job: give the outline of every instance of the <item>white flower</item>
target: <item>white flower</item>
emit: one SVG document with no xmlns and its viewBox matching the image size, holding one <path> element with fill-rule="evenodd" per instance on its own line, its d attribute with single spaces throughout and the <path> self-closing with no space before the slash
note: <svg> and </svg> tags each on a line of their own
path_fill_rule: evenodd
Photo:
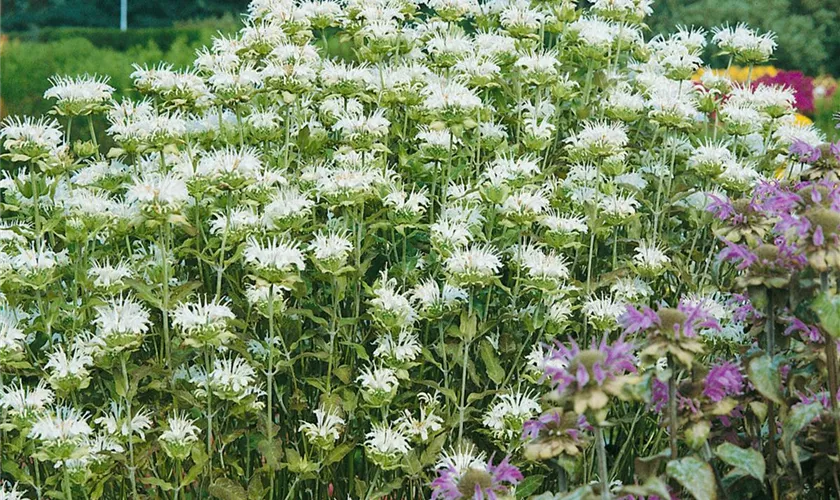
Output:
<svg viewBox="0 0 840 500">
<path fill-rule="evenodd" d="M 414 287 L 410 294 L 411 299 L 419 306 L 423 314 L 429 316 L 434 317 L 456 308 L 458 303 L 466 301 L 468 297 L 467 293 L 464 289 L 445 283 L 442 288 L 435 280 L 427 279 Z"/>
<path fill-rule="evenodd" d="M 110 405 L 110 413 L 96 419 L 95 423 L 105 428 L 108 434 L 130 439 L 134 435 L 138 435 L 141 440 L 145 440 L 145 431 L 151 428 L 150 411 L 142 409 L 132 416 L 125 411 L 122 405 L 116 402 L 112 401 Z"/>
<path fill-rule="evenodd" d="M 196 387 L 195 393 L 197 397 L 206 397 L 206 383 L 214 395 L 221 399 L 237 402 L 253 397 L 257 398 L 265 394 L 257 384 L 256 378 L 257 374 L 255 370 L 244 358 L 218 358 L 214 360 L 213 369 L 208 376 L 203 369 L 195 369 L 190 377 L 190 383 Z M 256 402 L 252 405 L 256 408 L 262 406 L 262 402 Z"/>
<path fill-rule="evenodd" d="M 385 333 L 376 338 L 374 342 L 377 346 L 374 352 L 374 356 L 378 358 L 383 358 L 387 360 L 393 360 L 399 363 L 406 363 L 414 361 L 421 352 L 421 346 L 417 334 L 405 329 L 399 332 L 395 339 L 393 334 L 389 333 Z"/>
<path fill-rule="evenodd" d="M 195 425 L 193 420 L 189 419 L 182 414 L 177 412 L 167 419 L 168 428 L 160 434 L 159 439 L 165 452 L 170 456 L 176 459 L 181 460 L 186 459 L 190 452 L 191 445 L 199 440 L 200 429 Z"/>
<path fill-rule="evenodd" d="M 414 191 L 407 193 L 401 190 L 395 190 L 389 193 L 383 198 L 382 202 L 384 206 L 392 208 L 399 218 L 412 218 L 420 216 L 425 212 L 426 208 L 430 202 L 425 192 L 425 188 L 419 191 Z"/>
<path fill-rule="evenodd" d="M 392 368 L 371 366 L 362 369 L 361 374 L 356 378 L 365 391 L 372 393 L 390 394 L 398 385 L 398 380 L 396 377 L 396 373 Z"/>
<path fill-rule="evenodd" d="M 88 277 L 92 279 L 95 287 L 101 289 L 107 290 L 116 287 L 120 287 L 124 285 L 124 280 L 133 277 L 133 272 L 126 262 L 121 261 L 112 266 L 107 259 L 105 263 L 93 262 L 88 272 Z"/>
<path fill-rule="evenodd" d="M 275 237 L 262 242 L 253 237 L 249 239 L 243 254 L 245 262 L 259 270 L 266 270 L 276 272 L 284 272 L 301 271 L 305 269 L 305 264 L 303 255 L 299 248 L 299 242 L 293 241 L 287 234 L 280 237 Z"/>
<path fill-rule="evenodd" d="M 47 154 L 52 155 L 57 154 L 62 146 L 64 135 L 55 119 L 34 119 L 30 117 L 8 117 L 2 124 L 0 131 L 0 137 L 3 141 L 3 147 L 12 152 L 30 157 L 35 157 Z"/>
<path fill-rule="evenodd" d="M 49 372 L 49 380 L 52 385 L 57 388 L 67 388 L 86 387 L 90 380 L 90 376 L 88 368 L 92 365 L 93 361 L 92 357 L 79 348 L 73 348 L 69 357 L 62 346 L 58 346 L 54 352 L 49 355 L 48 362 L 44 365 L 44 369 Z"/>
<path fill-rule="evenodd" d="M 482 107 L 482 101 L 475 93 L 466 86 L 457 82 L 443 80 L 436 83 L 431 83 L 423 90 L 424 98 L 421 104 L 423 108 L 432 113 L 438 113 L 447 114 L 451 113 L 460 114 L 466 114 L 474 112 L 475 109 Z"/>
<path fill-rule="evenodd" d="M 135 177 L 126 194 L 127 203 L 137 204 L 143 210 L 159 214 L 163 214 L 178 211 L 191 199 L 186 184 L 182 178 L 172 173 L 164 174 L 152 172 Z"/>
<path fill-rule="evenodd" d="M 495 438 L 507 441 L 521 435 L 524 422 L 543 411 L 536 397 L 529 389 L 523 392 L 515 392 L 497 396 L 496 401 L 487 412 L 482 420 L 482 424 L 491 430 Z"/>
<path fill-rule="evenodd" d="M 258 177 L 262 169 L 262 164 L 255 149 L 250 147 L 240 149 L 229 146 L 223 149 L 210 151 L 203 154 L 196 167 L 195 176 L 206 178 L 216 181 L 233 182 L 253 181 Z"/>
<path fill-rule="evenodd" d="M 601 297 L 593 296 L 586 298 L 582 308 L 582 312 L 589 322 L 594 326 L 607 329 L 616 326 L 618 319 L 625 311 L 625 305 L 620 301 L 618 301 L 608 296 Z"/>
<path fill-rule="evenodd" d="M 451 256 L 445 259 L 444 266 L 446 273 L 455 280 L 458 285 L 471 285 L 485 283 L 496 275 L 501 268 L 502 264 L 495 249 L 489 245 L 474 245 L 467 248 L 455 250 Z"/>
<path fill-rule="evenodd" d="M 38 417 L 29 432 L 28 437 L 50 444 L 60 445 L 67 442 L 78 442 L 83 438 L 90 435 L 93 431 L 87 422 L 89 415 L 71 407 L 61 406 Z"/>
<path fill-rule="evenodd" d="M 28 500 L 23 491 L 18 491 L 18 484 L 16 483 L 11 484 L 11 483 L 0 482 L 0 500 Z"/>
<path fill-rule="evenodd" d="M 713 29 L 713 34 L 712 42 L 718 45 L 722 52 L 726 54 L 732 54 L 739 63 L 757 64 L 767 61 L 772 55 L 776 46 L 775 35 L 770 32 L 759 35 L 757 31 L 750 29 L 746 24 L 740 23 L 734 27 L 724 26 Z"/>
<path fill-rule="evenodd" d="M 648 242 L 642 241 L 635 250 L 635 254 L 633 257 L 633 263 L 640 269 L 650 273 L 658 273 L 670 263 L 671 259 L 658 246 L 649 244 Z"/>
<path fill-rule="evenodd" d="M 307 216 L 310 212 L 315 203 L 304 194 L 292 187 L 286 187 L 277 192 L 266 206 L 264 212 L 263 221 L 263 225 L 270 229 L 280 228 L 282 222 L 292 220 Z"/>
<path fill-rule="evenodd" d="M 97 327 L 97 339 L 107 347 L 118 351 L 128 348 L 137 348 L 142 341 L 142 337 L 149 329 L 151 323 L 149 311 L 143 305 L 129 297 L 110 298 L 106 304 L 95 308 L 97 315 L 93 322 Z"/>
<path fill-rule="evenodd" d="M 605 216 L 618 221 L 622 221 L 634 215 L 640 203 L 631 195 L 624 195 L 616 193 L 605 196 L 598 201 L 599 208 Z"/>
<path fill-rule="evenodd" d="M 346 421 L 337 414 L 331 411 L 326 411 L 322 408 L 317 408 L 314 412 L 316 419 L 316 423 L 301 421 L 298 429 L 307 439 L 310 443 L 323 449 L 330 449 L 340 437 L 340 433 Z"/>
<path fill-rule="evenodd" d="M 443 418 L 434 413 L 433 409 L 424 404 L 420 406 L 419 417 L 415 418 L 410 410 L 407 409 L 403 410 L 403 414 L 397 419 L 397 427 L 410 436 L 418 438 L 420 442 L 425 442 L 429 440 L 430 435 L 437 432 L 442 429 L 442 425 L 444 422 Z"/>
<path fill-rule="evenodd" d="M 252 207 L 246 207 L 238 206 L 233 208 L 227 213 L 224 211 L 220 211 L 215 214 L 214 218 L 210 223 L 210 230 L 212 234 L 221 235 L 225 233 L 239 235 L 247 233 L 256 230 L 261 224 L 260 218 Z"/>
<path fill-rule="evenodd" d="M 200 346 L 211 344 L 218 346 L 226 344 L 233 336 L 229 329 L 229 323 L 236 318 L 228 304 L 220 300 L 200 300 L 196 302 L 182 303 L 172 312 L 172 323 L 174 327 L 181 330 L 186 338 L 186 342 Z"/>
<path fill-rule="evenodd" d="M 570 153 L 586 158 L 610 156 L 622 152 L 628 141 L 627 133 L 623 125 L 616 123 L 593 121 L 586 121 L 580 131 L 565 139 Z"/>
<path fill-rule="evenodd" d="M 471 443 L 460 443 L 457 448 L 450 448 L 450 450 L 442 452 L 439 460 L 435 466 L 436 469 L 443 469 L 452 468 L 462 475 L 471 469 L 483 470 L 487 467 L 486 454 L 478 449 Z"/>
<path fill-rule="evenodd" d="M 372 314 L 375 320 L 383 327 L 388 330 L 394 330 L 398 331 L 410 326 L 416 321 L 417 315 L 408 298 L 396 290 L 397 282 L 395 278 L 387 279 L 384 273 L 378 285 L 373 290 L 374 297 L 369 302 L 372 308 Z"/>
<path fill-rule="evenodd" d="M 20 312 L 4 305 L 0 305 L 0 361 L 5 357 L 19 354 L 23 352 L 24 348 L 25 336 L 20 324 L 21 317 Z"/>
<path fill-rule="evenodd" d="M 366 434 L 365 446 L 374 461 L 385 467 L 392 465 L 401 456 L 411 452 L 411 447 L 407 436 L 399 427 L 392 427 L 385 424 L 374 424 L 370 432 Z"/>
<path fill-rule="evenodd" d="M 57 76 L 50 79 L 51 86 L 44 94 L 44 99 L 56 99 L 59 106 L 70 103 L 79 104 L 100 104 L 110 100 L 114 88 L 108 85 L 109 77 L 103 77 L 85 75 L 77 77 Z"/>
<path fill-rule="evenodd" d="M 354 247 L 344 232 L 326 232 L 321 231 L 316 234 L 314 239 L 309 245 L 308 250 L 312 252 L 312 256 L 315 261 L 322 264 L 325 268 L 336 271 L 346 262 L 348 256 Z"/>
<path fill-rule="evenodd" d="M 437 246 L 445 248 L 458 248 L 467 246 L 472 240 L 473 236 L 467 223 L 446 218 L 440 218 L 435 223 L 430 226 L 430 236 L 433 243 Z"/>
<path fill-rule="evenodd" d="M 506 217 L 520 221 L 531 221 L 546 211 L 549 206 L 549 201 L 542 190 L 532 190 L 524 189 L 519 191 L 512 193 L 506 198 L 500 208 L 500 212 Z"/>
<path fill-rule="evenodd" d="M 45 380 L 39 380 L 38 385 L 32 388 L 27 388 L 19 381 L 3 386 L 0 390 L 0 407 L 10 412 L 11 415 L 19 418 L 28 419 L 44 411 L 46 407 L 53 403 L 55 397 L 53 391 L 47 388 Z"/>
</svg>

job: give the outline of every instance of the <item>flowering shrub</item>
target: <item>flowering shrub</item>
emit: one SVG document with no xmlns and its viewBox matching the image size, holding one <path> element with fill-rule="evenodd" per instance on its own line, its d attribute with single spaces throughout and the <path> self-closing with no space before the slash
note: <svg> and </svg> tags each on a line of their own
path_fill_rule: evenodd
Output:
<svg viewBox="0 0 840 500">
<path fill-rule="evenodd" d="M 12 117 L 2 124 L 2 224 L 0 228 L 0 449 L 3 498 L 477 498 L 713 498 L 735 495 L 766 497 L 837 494 L 839 425 L 836 339 L 840 326 L 835 272 L 840 265 L 840 144 L 827 144 L 819 130 L 795 122 L 793 90 L 768 84 L 740 85 L 709 71 L 693 83 L 709 34 L 695 28 L 643 38 L 647 0 L 574 2 L 353 0 L 348 2 L 255 0 L 240 32 L 198 52 L 193 68 L 137 67 L 133 78 L 144 99 L 112 101 L 108 78 L 57 76 L 44 97 L 54 102 L 53 117 Z M 741 25 L 714 30 L 710 40 L 736 64 L 762 65 L 774 52 L 774 36 Z M 336 36 L 354 57 L 332 59 L 323 49 Z M 96 144 L 95 115 L 108 117 L 107 144 Z"/>
</svg>

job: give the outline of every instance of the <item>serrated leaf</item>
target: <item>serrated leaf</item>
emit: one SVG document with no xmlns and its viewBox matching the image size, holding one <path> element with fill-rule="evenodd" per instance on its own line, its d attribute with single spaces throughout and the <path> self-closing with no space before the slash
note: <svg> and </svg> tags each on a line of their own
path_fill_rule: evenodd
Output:
<svg viewBox="0 0 840 500">
<path fill-rule="evenodd" d="M 486 341 L 482 341 L 479 349 L 481 358 L 486 368 L 488 377 L 497 385 L 501 384 L 505 377 L 505 372 L 492 345 Z"/>
<path fill-rule="evenodd" d="M 532 475 L 527 477 L 517 485 L 515 493 L 517 499 L 527 498 L 538 490 L 546 477 L 542 475 Z"/>
<path fill-rule="evenodd" d="M 745 472 L 749 475 L 762 482 L 764 481 L 766 467 L 764 458 L 760 452 L 751 448 L 741 448 L 731 443 L 723 443 L 715 449 L 715 453 L 724 463 L 741 470 Z"/>
<path fill-rule="evenodd" d="M 239 484 L 227 478 L 219 478 L 208 488 L 208 492 L 214 497 L 223 500 L 247 500 L 247 494 L 244 488 Z"/>
<path fill-rule="evenodd" d="M 747 372 L 749 379 L 761 395 L 770 400 L 778 404 L 782 404 L 783 400 L 779 390 L 781 383 L 780 375 L 769 356 L 765 354 L 751 359 L 748 365 Z"/>
<path fill-rule="evenodd" d="M 668 476 L 674 479 L 689 493 L 697 500 L 713 500 L 717 499 L 716 481 L 713 470 L 708 463 L 696 457 L 690 456 L 677 460 L 673 460 L 667 463 L 666 472 Z"/>
</svg>

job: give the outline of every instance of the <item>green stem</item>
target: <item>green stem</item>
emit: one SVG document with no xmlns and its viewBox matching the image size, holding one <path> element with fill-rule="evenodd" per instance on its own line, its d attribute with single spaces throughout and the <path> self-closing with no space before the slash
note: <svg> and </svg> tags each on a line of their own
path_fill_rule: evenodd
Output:
<svg viewBox="0 0 840 500">
<path fill-rule="evenodd" d="M 128 438 L 129 454 L 129 459 L 130 463 L 128 467 L 133 499 L 138 500 L 137 491 L 135 465 L 135 460 L 133 442 L 133 430 L 131 424 L 132 419 L 133 419 L 129 380 L 126 363 L 126 359 L 129 353 L 122 353 L 120 357 L 124 386 L 126 393 L 125 398 L 129 432 Z"/>
</svg>

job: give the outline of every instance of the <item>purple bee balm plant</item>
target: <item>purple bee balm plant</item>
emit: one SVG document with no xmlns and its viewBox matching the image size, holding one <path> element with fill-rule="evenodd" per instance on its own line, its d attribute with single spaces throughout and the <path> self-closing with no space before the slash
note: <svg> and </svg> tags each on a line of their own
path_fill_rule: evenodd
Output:
<svg viewBox="0 0 840 500">
<path fill-rule="evenodd" d="M 582 415 L 587 409 L 600 410 L 609 403 L 609 396 L 620 396 L 624 385 L 623 379 L 627 374 L 636 373 L 636 358 L 633 352 L 633 345 L 625 341 L 623 335 L 610 345 L 605 338 L 599 344 L 593 343 L 589 349 L 583 350 L 571 339 L 569 348 L 558 342 L 549 354 L 550 363 L 546 366 L 545 375 L 551 382 L 557 395 L 562 399 L 572 399 L 575 412 Z"/>
<path fill-rule="evenodd" d="M 784 331 L 784 335 L 787 336 L 798 332 L 803 341 L 811 343 L 824 343 L 824 338 L 817 326 L 809 325 L 797 318 L 792 316 L 781 319 L 788 321 L 788 325 Z"/>
<path fill-rule="evenodd" d="M 438 471 L 438 477 L 433 480 L 430 486 L 432 490 L 431 499 L 455 500 L 462 499 L 485 500 L 496 500 L 500 495 L 504 496 L 509 492 L 511 487 L 516 485 L 524 478 L 519 469 L 509 463 L 509 457 L 506 457 L 495 466 L 490 458 L 485 467 L 481 468 L 470 467 L 462 471 L 457 469 L 452 463 Z"/>
<path fill-rule="evenodd" d="M 821 151 L 819 147 L 813 146 L 801 140 L 797 139 L 791 145 L 789 149 L 790 153 L 795 156 L 798 161 L 805 163 L 812 164 L 818 161 L 821 156 Z"/>
<path fill-rule="evenodd" d="M 743 393 L 745 381 L 739 367 L 735 364 L 727 360 L 712 367 L 709 371 L 704 381 L 703 395 L 714 402 L 719 402 L 726 397 L 739 395 Z"/>
</svg>

